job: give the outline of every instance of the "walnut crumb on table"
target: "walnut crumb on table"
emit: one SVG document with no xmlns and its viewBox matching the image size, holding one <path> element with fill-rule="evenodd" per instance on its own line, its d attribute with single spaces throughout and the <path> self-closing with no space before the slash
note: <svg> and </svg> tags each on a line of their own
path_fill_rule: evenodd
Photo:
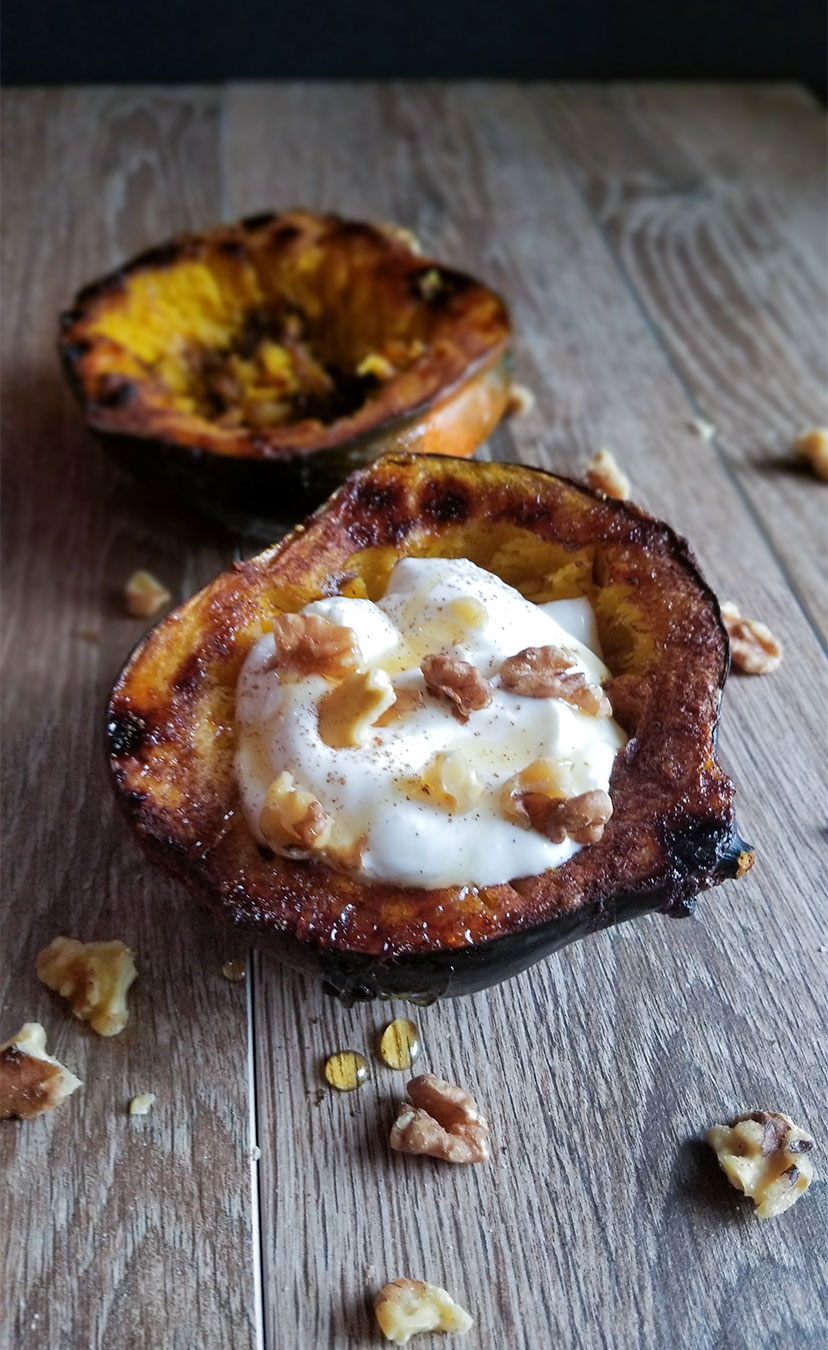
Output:
<svg viewBox="0 0 828 1350">
<path fill-rule="evenodd" d="M 119 940 L 86 943 L 59 935 L 37 956 L 37 973 L 42 982 L 69 1002 L 75 1017 L 88 1022 L 102 1036 L 112 1036 L 124 1029 L 129 1015 L 125 997 L 137 974 L 133 952 Z"/>
<path fill-rule="evenodd" d="M 83 1083 L 55 1058 L 46 1052 L 46 1032 L 39 1023 L 25 1023 L 18 1033 L 0 1047 L 0 1118 L 28 1119 L 58 1106 Z"/>
<path fill-rule="evenodd" d="M 464 1334 L 473 1324 L 473 1318 L 443 1288 L 418 1280 L 402 1278 L 386 1284 L 375 1298 L 374 1308 L 377 1321 L 385 1338 L 397 1345 L 405 1345 L 416 1332 L 444 1331 Z"/>
<path fill-rule="evenodd" d="M 814 1171 L 810 1153 L 814 1140 L 786 1115 L 775 1112 L 756 1111 L 736 1118 L 730 1125 L 715 1125 L 707 1131 L 707 1141 L 716 1153 L 719 1163 L 732 1185 L 754 1200 L 757 1216 L 764 1219 L 777 1216 L 792 1206 L 810 1185 Z"/>
<path fill-rule="evenodd" d="M 619 465 L 611 451 L 601 448 L 587 464 L 585 471 L 585 480 L 588 486 L 618 500 L 628 500 L 632 483 Z"/>
<path fill-rule="evenodd" d="M 144 618 L 151 617 L 172 600 L 171 593 L 147 570 L 137 570 L 129 577 L 124 587 L 124 602 L 129 616 Z"/>
<path fill-rule="evenodd" d="M 767 626 L 759 621 L 745 618 L 733 602 L 724 602 L 720 605 L 722 618 L 730 640 L 731 662 L 734 669 L 746 674 L 761 675 L 770 673 L 778 667 L 782 659 L 783 651 L 782 646 Z"/>
<path fill-rule="evenodd" d="M 156 1095 L 153 1093 L 139 1093 L 129 1101 L 128 1112 L 129 1116 L 144 1116 L 149 1113 L 156 1100 Z"/>
<path fill-rule="evenodd" d="M 714 424 L 703 418 L 698 417 L 691 420 L 689 426 L 701 440 L 707 443 L 711 443 L 716 435 L 716 428 Z"/>
<path fill-rule="evenodd" d="M 424 1074 L 412 1079 L 407 1086 L 408 1103 L 401 1104 L 390 1135 L 390 1147 L 396 1151 L 430 1156 L 452 1163 L 480 1163 L 489 1158 L 489 1128 L 474 1099 L 466 1090 L 430 1074 Z"/>
<path fill-rule="evenodd" d="M 816 476 L 823 481 L 828 481 L 828 428 L 822 427 L 810 427 L 799 433 L 793 441 L 793 451 L 797 459 L 808 464 Z"/>
<path fill-rule="evenodd" d="M 536 403 L 535 394 L 526 386 L 519 383 L 512 383 L 506 409 L 507 416 L 522 416 L 534 410 Z"/>
</svg>

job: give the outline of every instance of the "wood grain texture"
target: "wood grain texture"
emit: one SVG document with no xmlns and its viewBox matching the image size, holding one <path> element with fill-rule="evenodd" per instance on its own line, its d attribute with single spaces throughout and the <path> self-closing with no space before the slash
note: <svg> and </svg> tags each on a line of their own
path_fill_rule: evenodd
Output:
<svg viewBox="0 0 828 1350">
<path fill-rule="evenodd" d="M 779 479 L 737 458 L 739 432 L 711 448 L 687 430 L 698 407 L 725 429 L 712 404 L 694 402 L 670 332 L 681 334 L 673 300 L 660 328 L 646 278 L 633 273 L 609 227 L 604 197 L 588 188 L 567 91 L 477 85 L 239 86 L 223 91 L 18 93 L 6 104 L 6 368 L 6 921 L 8 1023 L 40 1015 L 57 1051 L 88 1084 L 54 1117 L 1 1131 L 12 1161 L 6 1278 L 22 1293 L 19 1335 L 27 1346 L 246 1346 L 256 1342 L 256 1255 L 262 1253 L 263 1338 L 268 1350 L 379 1346 L 370 1297 L 386 1280 L 403 1274 L 442 1282 L 476 1317 L 467 1350 L 636 1350 L 818 1350 L 828 1327 L 824 1180 L 784 1218 L 763 1225 L 726 1185 L 701 1137 L 710 1122 L 758 1106 L 782 1108 L 819 1135 L 828 1082 L 824 1029 L 826 973 L 821 794 L 825 757 L 825 668 L 814 633 L 787 580 L 811 609 L 811 584 L 772 530 Z M 646 919 L 594 937 L 489 993 L 415 1012 L 426 1042 L 421 1064 L 474 1089 L 492 1124 L 495 1149 L 486 1167 L 462 1169 L 390 1154 L 386 1135 L 405 1080 L 371 1056 L 378 1030 L 404 1005 L 341 1009 L 306 979 L 254 956 L 249 1043 L 243 991 L 216 976 L 228 947 L 144 864 L 111 807 L 95 740 L 101 699 L 136 630 L 112 606 L 113 579 L 148 561 L 183 596 L 228 556 L 206 532 L 137 497 L 91 451 L 51 365 L 52 317 L 75 283 L 176 226 L 296 204 L 397 221 L 419 230 L 427 249 L 497 285 L 514 309 L 518 376 L 536 392 L 536 410 L 498 432 L 490 453 L 575 473 L 599 444 L 610 444 L 633 478 L 635 498 L 688 534 L 713 585 L 780 632 L 788 657 L 774 677 L 729 684 L 721 749 L 740 786 L 740 823 L 760 853 L 754 872 L 702 899 L 697 920 Z M 71 1023 L 33 976 L 33 954 L 59 927 L 108 936 L 115 920 L 143 966 L 128 1031 L 109 1044 Z M 744 265 L 773 315 L 790 314 L 803 255 L 813 276 L 812 216 L 800 208 L 781 234 L 750 236 Z M 796 173 L 817 116 L 811 108 L 781 129 L 765 192 L 797 197 Z M 354 1095 L 337 1096 L 321 1084 L 323 1057 L 348 1045 L 372 1057 L 372 1079 Z M 682 105 L 730 164 L 727 92 L 711 90 Z M 600 117 L 609 148 L 590 146 L 603 185 L 618 151 L 599 90 L 579 101 L 578 118 Z M 248 1193 L 248 1050 L 253 1056 L 259 1195 Z M 751 405 L 750 372 L 723 359 L 720 397 Z M 160 1094 L 154 1115 L 132 1123 L 118 1115 L 122 1099 L 145 1087 Z M 818 550 L 821 522 L 804 507 L 799 537 Z M 793 370 L 785 326 L 755 341 L 777 343 Z M 77 627 L 100 627 L 101 644 L 72 643 Z M 652 123 L 676 130 L 651 90 Z M 10 164 L 18 165 L 13 210 L 8 208 Z M 715 167 L 699 164 L 700 196 Z M 745 111 L 739 145 L 752 145 Z M 449 1343 L 424 1336 L 423 1350 Z"/>
<path fill-rule="evenodd" d="M 580 190 L 595 211 L 617 257 L 683 383 L 697 414 L 713 423 L 723 465 L 765 529 L 803 604 L 825 637 L 828 627 L 826 503 L 811 475 L 791 462 L 790 441 L 802 427 L 828 424 L 828 305 L 825 234 L 828 217 L 828 172 L 824 118 L 804 91 L 789 87 L 718 87 L 702 90 L 686 86 L 572 87 L 539 91 L 532 100 L 563 151 Z"/>
<path fill-rule="evenodd" d="M 181 910 L 181 896 L 146 868 L 113 806 L 103 752 L 102 715 L 106 691 L 145 624 L 123 616 L 119 590 L 135 566 L 149 567 L 182 599 L 228 561 L 232 553 L 119 478 L 84 433 L 80 416 L 60 380 L 54 348 L 57 314 L 83 282 L 170 231 L 218 213 L 217 97 L 195 91 L 151 95 L 103 91 L 10 93 L 4 106 L 3 431 L 4 662 L 3 1039 L 29 1019 L 43 1021 L 51 1048 L 85 1081 L 61 1110 L 28 1123 L 3 1122 L 4 1196 L 11 1218 L 1 1224 L 4 1274 L 3 1345 L 73 1349 L 97 1346 L 242 1347 L 255 1344 L 246 992 L 219 976 L 232 944 Z M 119 937 L 135 948 L 140 976 L 130 996 L 131 1019 L 123 1034 L 106 1041 L 69 1017 L 66 1005 L 38 982 L 35 953 L 58 932 L 87 939 Z M 157 1093 L 156 1106 L 144 1120 L 126 1116 L 128 1099 L 143 1089 Z"/>
</svg>

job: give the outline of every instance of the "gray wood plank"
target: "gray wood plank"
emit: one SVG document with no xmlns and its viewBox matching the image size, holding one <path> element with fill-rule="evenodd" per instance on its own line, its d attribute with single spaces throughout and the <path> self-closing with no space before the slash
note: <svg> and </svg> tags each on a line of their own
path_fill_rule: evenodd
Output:
<svg viewBox="0 0 828 1350">
<path fill-rule="evenodd" d="M 3 380 L 4 658 L 3 1039 L 29 1019 L 43 1021 L 55 1052 L 84 1080 L 84 1087 L 54 1114 L 0 1126 L 6 1220 L 0 1224 L 5 1293 L 0 1341 L 26 1347 L 241 1347 L 257 1344 L 246 993 L 219 975 L 233 944 L 192 913 L 192 906 L 144 863 L 126 825 L 116 815 L 102 750 L 104 695 L 145 624 L 122 616 L 118 590 L 136 565 L 156 571 L 179 601 L 228 562 L 230 547 L 122 480 L 90 441 L 59 374 L 54 348 L 58 313 L 82 283 L 175 230 L 214 218 L 219 210 L 217 96 L 200 91 L 15 91 L 4 96 Z M 123 1034 L 105 1041 L 77 1022 L 35 977 L 35 953 L 59 932 L 87 939 L 119 937 L 136 949 L 139 978 L 130 996 L 131 1019 Z M 144 1120 L 126 1116 L 127 1101 L 143 1089 L 157 1093 L 156 1106 Z M 78 636 L 82 629 L 99 634 L 95 643 Z"/>
<path fill-rule="evenodd" d="M 717 427 L 716 452 L 766 531 L 803 604 L 825 637 L 828 625 L 826 501 L 824 487 L 792 462 L 789 446 L 798 429 L 828 423 L 828 276 L 825 233 L 828 216 L 828 169 L 824 113 L 803 90 L 790 86 L 645 86 L 566 86 L 533 90 L 533 105 L 564 153 L 578 187 L 598 216 L 615 253 L 700 415 Z M 711 454 L 688 434 L 683 454 Z"/>
<path fill-rule="evenodd" d="M 254 1009 L 260 1121 L 264 1274 L 268 1346 L 354 1347 L 372 1342 L 369 1295 L 388 1278 L 411 1274 L 446 1284 L 477 1316 L 469 1347 L 664 1347 L 818 1347 L 826 1326 L 825 1185 L 777 1224 L 762 1225 L 730 1193 L 700 1139 L 712 1120 L 761 1105 L 787 1110 L 817 1131 L 828 1078 L 822 1032 L 825 971 L 819 800 L 823 755 L 817 691 L 825 688 L 817 643 L 755 518 L 713 452 L 689 438 L 687 391 L 653 333 L 549 134 L 533 93 L 509 86 L 289 86 L 237 86 L 228 95 L 224 138 L 228 214 L 298 203 L 400 221 L 420 231 L 429 250 L 496 283 L 511 303 L 517 328 L 518 371 L 538 396 L 537 410 L 497 438 L 499 452 L 573 473 L 599 444 L 611 444 L 634 478 L 636 498 L 689 533 L 716 588 L 768 620 L 788 645 L 788 658 L 773 679 L 733 681 L 726 702 L 723 755 L 741 786 L 741 819 L 760 856 L 752 875 L 703 899 L 697 920 L 679 924 L 656 917 L 593 938 L 491 993 L 421 1011 L 425 1066 L 474 1088 L 492 1119 L 498 1148 L 488 1167 L 464 1170 L 389 1155 L 385 1136 L 402 1080 L 376 1063 L 370 1084 L 351 1097 L 336 1097 L 320 1085 L 320 1062 L 345 1044 L 369 1052 L 378 1027 L 401 1007 L 338 1009 L 307 981 L 258 958 Z M 785 290 L 785 277 L 769 267 L 768 285 Z"/>
</svg>

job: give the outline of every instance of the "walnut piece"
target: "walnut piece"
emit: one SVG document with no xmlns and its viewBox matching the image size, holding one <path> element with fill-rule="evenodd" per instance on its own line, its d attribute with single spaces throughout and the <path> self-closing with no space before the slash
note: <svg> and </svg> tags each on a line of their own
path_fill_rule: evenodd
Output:
<svg viewBox="0 0 828 1350">
<path fill-rule="evenodd" d="M 600 449 L 588 463 L 585 472 L 585 480 L 590 487 L 616 499 L 625 500 L 629 498 L 631 486 L 629 478 L 621 469 L 612 453 L 606 449 Z"/>
<path fill-rule="evenodd" d="M 420 256 L 423 254 L 423 247 L 417 235 L 411 230 L 394 222 L 383 222 L 379 228 L 388 235 L 398 240 L 413 253 Z"/>
<path fill-rule="evenodd" d="M 555 843 L 562 843 L 567 836 L 582 845 L 597 843 L 602 838 L 605 826 L 612 816 L 613 806 L 609 794 L 602 790 L 592 790 L 568 799 L 555 800 L 540 794 L 531 793 L 525 794 L 522 800 L 532 827 Z"/>
<path fill-rule="evenodd" d="M 820 427 L 811 427 L 798 434 L 793 443 L 793 451 L 797 458 L 809 464 L 815 475 L 823 481 L 828 481 L 828 428 Z"/>
<path fill-rule="evenodd" d="M 423 1154 L 454 1163 L 477 1163 L 485 1161 L 489 1155 L 488 1139 L 489 1129 L 487 1122 L 482 1118 L 474 1098 L 465 1090 L 431 1074 L 424 1074 L 411 1079 L 406 1088 L 409 1103 L 402 1103 L 390 1134 L 391 1149 L 412 1154 Z"/>
<path fill-rule="evenodd" d="M 534 410 L 536 403 L 535 394 L 526 386 L 519 383 L 511 383 L 506 410 L 506 416 L 519 416 L 524 415 Z"/>
<path fill-rule="evenodd" d="M 393 706 L 396 696 L 388 674 L 383 670 L 354 672 L 324 694 L 318 705 L 318 728 L 321 739 L 332 748 L 356 747 L 364 744 L 379 717 Z"/>
<path fill-rule="evenodd" d="M 484 788 L 478 774 L 461 753 L 455 751 L 437 753 L 426 767 L 423 775 L 422 786 L 432 801 L 454 813 L 465 814 L 479 801 Z"/>
<path fill-rule="evenodd" d="M 269 845 L 277 849 L 295 847 L 312 852 L 321 851 L 329 841 L 334 822 L 313 794 L 297 785 L 291 773 L 283 770 L 269 786 L 259 820 L 260 831 Z"/>
<path fill-rule="evenodd" d="M 452 705 L 452 712 L 458 720 L 464 723 L 468 721 L 471 712 L 483 709 L 491 703 L 492 695 L 491 687 L 473 664 L 442 654 L 431 654 L 426 657 L 420 666 L 428 692 L 435 696 L 448 698 Z"/>
<path fill-rule="evenodd" d="M 609 700 L 600 688 L 589 683 L 582 672 L 570 669 L 573 658 L 561 648 L 550 645 L 541 647 L 529 647 L 507 658 L 501 666 L 500 677 L 502 687 L 509 692 L 531 698 L 558 698 L 593 716 L 608 717 L 613 712 Z"/>
<path fill-rule="evenodd" d="M 689 426 L 700 439 L 707 443 L 711 443 L 714 439 L 716 435 L 716 428 L 714 424 L 705 419 L 699 417 L 691 420 Z"/>
<path fill-rule="evenodd" d="M 776 669 L 782 660 L 783 650 L 780 643 L 763 623 L 743 617 L 737 606 L 732 601 L 721 604 L 721 615 L 730 640 L 732 667 L 742 673 L 760 675 L 769 673 Z"/>
<path fill-rule="evenodd" d="M 55 1108 L 82 1084 L 76 1076 L 46 1051 L 46 1032 L 39 1023 L 26 1023 L 18 1033 L 0 1047 L 0 1118 L 29 1119 L 45 1111 Z"/>
<path fill-rule="evenodd" d="M 523 802 L 523 796 L 539 794 L 550 799 L 565 799 L 575 797 L 572 775 L 573 762 L 566 760 L 554 760 L 550 758 L 541 758 L 531 763 L 505 783 L 500 794 L 501 807 L 505 816 L 514 823 L 526 827 L 530 824 L 527 810 Z"/>
<path fill-rule="evenodd" d="M 131 1116 L 144 1116 L 149 1113 L 156 1100 L 156 1095 L 153 1093 L 140 1093 L 131 1099 L 128 1108 L 128 1114 Z"/>
<path fill-rule="evenodd" d="M 412 1335 L 420 1331 L 427 1332 L 439 1330 L 445 1332 L 466 1333 L 474 1323 L 470 1314 L 453 1300 L 446 1290 L 419 1280 L 401 1278 L 386 1284 L 375 1298 L 374 1307 L 377 1322 L 386 1339 L 398 1345 L 405 1345 Z"/>
<path fill-rule="evenodd" d="M 123 593 L 126 610 L 130 616 L 144 618 L 152 616 L 171 601 L 171 593 L 147 570 L 137 570 L 129 578 L 125 584 Z"/>
<path fill-rule="evenodd" d="M 366 833 L 355 834 L 340 822 L 335 822 L 330 838 L 325 849 L 325 859 L 334 868 L 341 871 L 357 871 L 361 866 L 367 842 Z"/>
<path fill-rule="evenodd" d="M 403 716 L 422 706 L 424 699 L 422 689 L 405 686 L 394 690 L 395 700 L 376 720 L 374 724 L 377 727 L 384 727 L 391 724 Z"/>
<path fill-rule="evenodd" d="M 269 668 L 277 671 L 283 680 L 297 679 L 310 675 L 320 675 L 329 679 L 341 679 L 357 669 L 361 656 L 355 633 L 352 629 L 334 624 L 322 616 L 285 613 L 272 620 L 271 628 L 276 644 L 276 652 Z"/>
<path fill-rule="evenodd" d="M 119 940 L 86 943 L 59 935 L 37 956 L 37 972 L 40 979 L 51 989 L 70 1002 L 74 1016 L 88 1022 L 99 1035 L 110 1037 L 122 1031 L 129 1018 L 126 995 L 137 974 L 133 952 Z"/>
<path fill-rule="evenodd" d="M 792 1206 L 809 1185 L 813 1177 L 813 1164 L 809 1155 L 813 1145 L 813 1139 L 786 1115 L 775 1112 L 756 1111 L 736 1118 L 730 1125 L 714 1125 L 707 1133 L 707 1141 L 716 1153 L 719 1163 L 732 1185 L 754 1200 L 757 1216 L 764 1219 L 776 1216 Z"/>
</svg>

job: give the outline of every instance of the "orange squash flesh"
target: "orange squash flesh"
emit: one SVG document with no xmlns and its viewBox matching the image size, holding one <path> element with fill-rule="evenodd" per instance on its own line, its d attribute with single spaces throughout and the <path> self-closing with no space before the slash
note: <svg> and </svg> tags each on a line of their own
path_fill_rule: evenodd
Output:
<svg viewBox="0 0 828 1350">
<path fill-rule="evenodd" d="M 490 433 L 506 411 L 510 390 L 507 350 L 511 327 L 503 302 L 478 281 L 423 257 L 394 229 L 293 210 L 185 237 L 143 255 L 80 293 L 62 321 L 59 347 L 67 375 L 83 405 L 89 425 L 123 465 L 138 476 L 161 484 L 233 527 L 267 530 L 316 505 L 348 472 L 390 449 L 469 456 Z"/>
<path fill-rule="evenodd" d="M 136 651 L 113 689 L 108 715 L 109 752 L 116 790 L 150 855 L 190 885 L 213 910 L 292 962 L 317 971 L 346 998 L 401 993 L 425 998 L 479 988 L 505 977 L 583 933 L 649 909 L 688 914 L 699 891 L 746 870 L 753 858 L 735 830 L 732 786 L 715 761 L 715 740 L 721 695 L 728 666 L 728 642 L 715 601 L 683 540 L 635 506 L 603 497 L 570 481 L 521 466 L 395 454 L 352 476 L 323 509 L 279 544 L 225 573 L 159 625 Z M 318 864 L 262 855 L 239 808 L 234 772 L 234 691 L 241 664 L 269 618 L 335 592 L 379 598 L 395 562 L 401 555 L 468 557 L 538 602 L 586 594 L 595 609 L 605 659 L 614 675 L 607 692 L 631 739 L 616 762 L 611 787 L 615 811 L 603 837 L 556 870 L 494 886 L 427 891 L 359 880 Z"/>
</svg>

